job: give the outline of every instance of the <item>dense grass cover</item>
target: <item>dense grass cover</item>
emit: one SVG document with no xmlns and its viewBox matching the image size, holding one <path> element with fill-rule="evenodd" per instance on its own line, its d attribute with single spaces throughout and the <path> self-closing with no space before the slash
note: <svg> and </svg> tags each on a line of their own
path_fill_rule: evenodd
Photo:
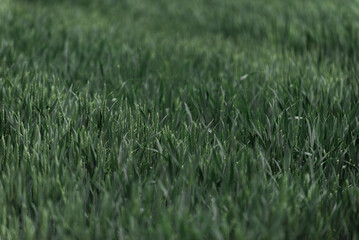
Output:
<svg viewBox="0 0 359 240">
<path fill-rule="evenodd" d="M 73 1 L 47 0 L 0 0 L 0 239 L 359 239 L 359 2 L 328 0 L 175 0 L 85 0 Z"/>
</svg>

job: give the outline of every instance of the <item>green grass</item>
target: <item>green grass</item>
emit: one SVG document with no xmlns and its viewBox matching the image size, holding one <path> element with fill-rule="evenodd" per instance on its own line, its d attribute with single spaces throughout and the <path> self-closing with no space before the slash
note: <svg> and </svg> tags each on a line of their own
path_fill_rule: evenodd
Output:
<svg viewBox="0 0 359 240">
<path fill-rule="evenodd" d="M 310 0 L 184 0 L 180 1 L 152 0 L 81 0 L 77 1 L 43 0 L 0 0 L 0 239 L 308 239 L 359 239 L 359 1 Z"/>
</svg>

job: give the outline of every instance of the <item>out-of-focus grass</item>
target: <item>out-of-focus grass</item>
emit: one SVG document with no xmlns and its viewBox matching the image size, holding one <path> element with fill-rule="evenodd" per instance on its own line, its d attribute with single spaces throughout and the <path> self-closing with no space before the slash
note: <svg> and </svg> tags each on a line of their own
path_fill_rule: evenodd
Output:
<svg viewBox="0 0 359 240">
<path fill-rule="evenodd" d="M 358 157 L 359 137 L 358 102 L 359 96 L 357 51 L 359 42 L 357 1 L 320 1 L 246 0 L 174 1 L 154 0 L 118 1 L 1 0 L 0 8 L 0 239 L 293 239 L 358 239 L 359 220 Z"/>
</svg>

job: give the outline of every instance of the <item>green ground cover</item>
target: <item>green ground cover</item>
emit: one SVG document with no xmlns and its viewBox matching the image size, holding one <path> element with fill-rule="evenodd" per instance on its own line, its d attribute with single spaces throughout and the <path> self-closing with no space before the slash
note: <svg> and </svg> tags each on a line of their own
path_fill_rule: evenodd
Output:
<svg viewBox="0 0 359 240">
<path fill-rule="evenodd" d="M 175 0 L 86 0 L 71 1 L 49 0 L 0 0 L 0 239 L 359 239 L 359 1 L 315 0 Z"/>
</svg>

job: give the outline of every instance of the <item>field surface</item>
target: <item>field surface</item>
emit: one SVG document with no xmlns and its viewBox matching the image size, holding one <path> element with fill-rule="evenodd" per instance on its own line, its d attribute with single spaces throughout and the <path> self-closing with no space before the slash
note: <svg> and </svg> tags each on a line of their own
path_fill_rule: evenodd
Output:
<svg viewBox="0 0 359 240">
<path fill-rule="evenodd" d="M 359 239 L 359 1 L 318 0 L 99 0 L 0 0 L 0 240 L 27 239 L 235 239 Z"/>
</svg>

